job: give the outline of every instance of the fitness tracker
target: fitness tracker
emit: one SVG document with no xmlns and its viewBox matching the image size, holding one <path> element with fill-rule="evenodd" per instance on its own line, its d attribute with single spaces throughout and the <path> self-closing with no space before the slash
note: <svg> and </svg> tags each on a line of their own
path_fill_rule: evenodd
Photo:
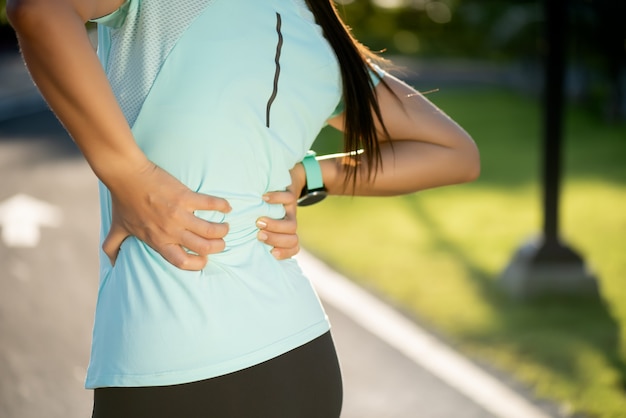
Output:
<svg viewBox="0 0 626 418">
<path fill-rule="evenodd" d="M 324 186 L 320 165 L 316 158 L 316 155 L 314 151 L 308 151 L 302 162 L 306 176 L 306 184 L 300 196 L 297 201 L 297 206 L 308 206 L 319 202 L 327 196 L 327 192 Z"/>
</svg>

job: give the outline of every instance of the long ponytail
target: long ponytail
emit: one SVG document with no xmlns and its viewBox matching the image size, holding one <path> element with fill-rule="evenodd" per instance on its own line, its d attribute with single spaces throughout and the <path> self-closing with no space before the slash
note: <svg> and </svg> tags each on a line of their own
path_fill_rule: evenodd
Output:
<svg viewBox="0 0 626 418">
<path fill-rule="evenodd" d="M 375 55 L 353 37 L 349 29 L 343 22 L 339 16 L 335 6 L 333 0 L 306 0 L 306 1 L 318 24 L 322 27 L 324 34 L 335 53 L 340 65 L 343 84 L 343 98 L 345 119 L 344 136 L 344 152 L 354 153 L 361 148 L 367 162 L 367 179 L 371 180 L 376 174 L 377 170 L 382 167 L 382 160 L 375 123 L 374 116 L 379 120 L 386 134 L 370 73 L 373 69 L 371 61 L 378 59 Z M 354 186 L 359 171 L 358 164 L 353 164 L 348 166 L 346 181 L 352 180 Z"/>
</svg>

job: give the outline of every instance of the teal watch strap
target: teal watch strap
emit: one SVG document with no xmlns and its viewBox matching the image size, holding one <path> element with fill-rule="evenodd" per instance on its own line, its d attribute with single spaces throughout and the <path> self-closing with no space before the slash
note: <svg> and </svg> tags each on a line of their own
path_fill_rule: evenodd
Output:
<svg viewBox="0 0 626 418">
<path fill-rule="evenodd" d="M 323 179 L 320 165 L 316 158 L 316 155 L 314 151 L 308 151 L 306 155 L 302 161 L 305 171 L 306 175 L 306 187 L 308 191 L 312 191 L 324 188 Z"/>
</svg>

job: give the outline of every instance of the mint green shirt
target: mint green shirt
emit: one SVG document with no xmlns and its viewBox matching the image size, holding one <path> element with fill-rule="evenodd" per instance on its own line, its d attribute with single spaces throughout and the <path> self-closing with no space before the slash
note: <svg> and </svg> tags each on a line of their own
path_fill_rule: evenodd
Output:
<svg viewBox="0 0 626 418">
<path fill-rule="evenodd" d="M 284 207 L 265 203 L 260 196 L 269 191 L 284 190 L 290 183 L 289 169 L 301 160 L 341 99 L 341 80 L 337 59 L 303 0 L 130 0 L 114 13 L 99 19 L 99 55 L 136 140 L 149 158 L 195 191 L 228 199 L 233 209 L 231 213 L 199 212 L 197 216 L 215 222 L 227 222 L 230 226 L 224 252 L 210 256 L 207 266 L 199 273 L 178 270 L 137 238 L 125 239 L 114 268 L 101 253 L 100 282 L 86 387 L 171 385 L 194 381 L 229 373 L 263 362 L 308 342 L 329 330 L 329 323 L 309 280 L 305 277 L 294 259 L 278 261 L 269 253 L 270 248 L 257 240 L 256 219 L 261 216 L 284 217 Z M 102 238 L 109 232 L 111 218 L 110 193 L 101 185 Z"/>
</svg>

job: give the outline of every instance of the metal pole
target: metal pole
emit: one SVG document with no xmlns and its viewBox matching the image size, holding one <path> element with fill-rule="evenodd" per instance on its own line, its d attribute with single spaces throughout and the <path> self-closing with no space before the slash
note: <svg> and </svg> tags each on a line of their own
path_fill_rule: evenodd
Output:
<svg viewBox="0 0 626 418">
<path fill-rule="evenodd" d="M 564 85 L 566 70 L 566 38 L 569 0 L 544 0 L 545 24 L 545 64 L 543 154 L 543 204 L 544 220 L 542 236 L 527 243 L 519 249 L 501 276 L 501 282 L 506 291 L 512 296 L 519 299 L 526 299 L 548 295 L 572 295 L 599 298 L 596 280 L 588 270 L 581 256 L 559 240 L 559 202 L 561 175 L 561 152 L 564 98 Z"/>
<path fill-rule="evenodd" d="M 559 202 L 561 175 L 561 153 L 564 95 L 565 57 L 565 43 L 567 26 L 568 0 L 559 1 L 547 0 L 544 3 L 546 21 L 545 30 L 546 41 L 544 105 L 544 156 L 543 167 L 544 183 L 543 198 L 544 220 L 544 246 L 552 247 L 558 245 L 559 213 Z"/>
<path fill-rule="evenodd" d="M 582 258 L 571 249 L 560 242 L 559 233 L 559 203 L 562 172 L 561 168 L 563 132 L 563 111 L 565 102 L 566 54 L 567 45 L 566 40 L 568 21 L 569 0 L 556 1 L 552 0 L 544 0 L 545 28 L 544 33 L 546 42 L 545 51 L 544 121 L 543 156 L 543 205 L 544 219 L 542 243 L 537 253 L 535 262 L 565 262 L 582 263 Z"/>
</svg>

